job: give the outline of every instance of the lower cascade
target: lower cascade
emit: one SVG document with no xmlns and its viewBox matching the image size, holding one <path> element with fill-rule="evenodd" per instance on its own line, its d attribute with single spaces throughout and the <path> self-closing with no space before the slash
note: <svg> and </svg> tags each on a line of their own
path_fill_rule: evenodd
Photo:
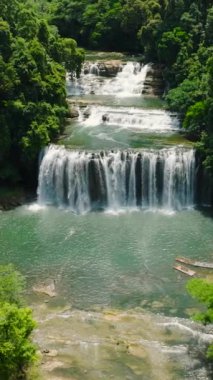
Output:
<svg viewBox="0 0 213 380">
<path fill-rule="evenodd" d="M 52 145 L 45 150 L 40 166 L 38 192 L 38 200 L 40 204 L 49 204 L 68 207 L 76 213 L 81 213 L 98 209 L 111 209 L 116 210 L 127 207 L 138 207 L 146 209 L 156 209 L 179 210 L 193 206 L 194 200 L 195 154 L 194 150 L 181 147 L 157 150 L 94 152 L 72 151 L 60 146 Z"/>
</svg>

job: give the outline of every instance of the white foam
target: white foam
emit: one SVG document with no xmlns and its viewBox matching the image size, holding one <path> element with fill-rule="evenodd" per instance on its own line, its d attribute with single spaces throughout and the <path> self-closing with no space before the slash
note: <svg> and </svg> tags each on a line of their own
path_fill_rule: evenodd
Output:
<svg viewBox="0 0 213 380">
<path fill-rule="evenodd" d="M 28 211 L 34 212 L 38 212 L 42 210 L 44 210 L 48 207 L 46 205 L 42 205 L 38 203 L 33 203 L 31 204 L 27 206 L 26 206 Z"/>
<path fill-rule="evenodd" d="M 127 207 L 125 208 L 116 208 L 114 209 L 108 208 L 103 212 L 107 215 L 114 216 L 118 216 L 124 214 L 130 213 L 139 212 L 139 208 L 133 207 Z"/>
<path fill-rule="evenodd" d="M 134 108 L 134 107 L 127 109 L 124 107 L 112 108 L 114 107 L 95 106 L 90 107 L 90 114 L 87 119 L 83 119 L 82 114 L 80 114 L 78 122 L 85 128 L 94 128 L 100 125 L 104 125 L 108 126 L 119 127 L 119 130 L 127 130 L 142 131 L 145 133 L 165 133 L 179 130 L 179 121 L 176 115 L 160 109 L 146 109 Z"/>
<path fill-rule="evenodd" d="M 67 235 L 64 240 L 67 240 L 76 233 L 75 229 L 70 229 L 70 230 L 67 234 Z"/>
<path fill-rule="evenodd" d="M 152 208 L 150 209 L 145 209 L 144 212 L 149 213 L 156 213 L 161 214 L 167 216 L 172 216 L 176 215 L 176 211 L 174 210 L 168 209 L 162 208 L 164 209 L 158 208 Z"/>
<path fill-rule="evenodd" d="M 170 327 L 181 330 L 182 331 L 188 333 L 193 336 L 198 338 L 205 342 L 212 342 L 213 340 L 213 334 L 208 334 L 204 332 L 202 332 L 197 329 L 196 330 L 196 326 L 191 327 L 187 326 L 176 320 L 175 321 L 171 321 L 162 323 L 161 325 L 165 327 Z"/>
</svg>

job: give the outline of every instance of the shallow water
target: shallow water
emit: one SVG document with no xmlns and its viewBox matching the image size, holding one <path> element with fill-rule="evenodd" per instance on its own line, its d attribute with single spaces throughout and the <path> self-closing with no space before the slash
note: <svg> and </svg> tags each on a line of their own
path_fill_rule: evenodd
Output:
<svg viewBox="0 0 213 380">
<path fill-rule="evenodd" d="M 45 379 L 86 379 L 90 380 L 97 379 L 106 379 L 157 380 L 161 379 L 168 380 L 194 379 L 205 380 L 210 378 L 205 368 L 200 364 L 196 347 L 205 347 L 206 341 L 206 334 L 200 327 L 183 319 L 175 319 L 171 322 L 168 318 L 148 314 L 141 310 L 129 310 L 128 313 L 117 310 L 104 310 L 104 312 L 94 312 L 86 313 L 82 311 L 61 311 L 52 309 L 51 314 L 48 310 L 48 318 L 46 318 L 47 307 L 37 308 L 37 314 L 40 321 L 40 329 L 35 335 L 36 340 L 42 348 L 48 347 L 49 353 L 43 357 L 43 369 L 45 373 Z M 208 334 L 208 340 L 212 339 L 213 335 Z"/>
</svg>

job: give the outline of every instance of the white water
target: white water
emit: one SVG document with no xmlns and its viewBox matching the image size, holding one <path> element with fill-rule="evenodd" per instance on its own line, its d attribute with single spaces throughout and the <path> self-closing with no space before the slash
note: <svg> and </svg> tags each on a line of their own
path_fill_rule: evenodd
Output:
<svg viewBox="0 0 213 380">
<path fill-rule="evenodd" d="M 115 78 L 110 81 L 105 83 L 100 92 L 104 95 L 115 95 L 120 97 L 137 96 L 141 96 L 144 84 L 144 83 L 149 66 L 150 65 L 146 65 L 142 66 L 138 63 L 132 62 L 128 62 L 123 68 L 121 72 L 119 72 Z"/>
<path fill-rule="evenodd" d="M 99 95 L 111 95 L 117 97 L 122 97 L 141 96 L 147 72 L 149 68 L 149 65 L 142 66 L 136 62 L 127 62 L 123 67 L 119 73 L 113 78 L 107 78 L 99 77 L 98 72 L 98 68 L 97 64 L 92 64 L 88 74 L 82 73 L 80 78 L 78 79 L 75 78 L 71 79 L 67 75 L 67 87 L 68 95 L 73 95 L 75 96 L 92 94 Z"/>
<path fill-rule="evenodd" d="M 128 129 L 141 130 L 144 132 L 155 132 L 162 133 L 170 131 L 174 131 L 179 129 L 179 121 L 176 114 L 170 113 L 164 110 L 141 109 L 138 108 L 114 107 L 92 106 L 89 110 L 90 114 L 88 118 L 84 118 L 84 113 L 79 108 L 79 121 L 83 126 L 88 127 L 95 127 L 104 123 L 104 125 L 117 126 L 121 129 Z"/>
<path fill-rule="evenodd" d="M 85 63 L 83 67 L 83 70 L 82 70 L 85 75 L 87 74 L 99 76 L 99 67 L 97 63 L 98 62 L 93 62 L 95 63 Z"/>
<path fill-rule="evenodd" d="M 129 152 L 125 151 L 92 153 L 77 151 L 69 151 L 62 147 L 52 145 L 47 149 L 40 166 L 38 193 L 39 204 L 53 204 L 61 206 L 67 206 L 75 212 L 82 213 L 98 208 L 111 210 L 115 211 L 122 208 L 133 208 L 140 207 L 151 210 L 164 209 L 168 211 L 177 210 L 193 206 L 194 194 L 194 179 L 195 163 L 194 150 L 180 147 L 158 150 L 144 150 L 136 152 Z"/>
</svg>

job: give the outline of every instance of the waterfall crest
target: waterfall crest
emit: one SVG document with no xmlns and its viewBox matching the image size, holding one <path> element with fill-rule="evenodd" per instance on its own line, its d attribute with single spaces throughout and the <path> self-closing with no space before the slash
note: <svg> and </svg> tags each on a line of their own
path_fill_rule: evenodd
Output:
<svg viewBox="0 0 213 380">
<path fill-rule="evenodd" d="M 67 150 L 63 147 L 53 145 L 46 149 L 40 166 L 38 192 L 38 200 L 40 204 L 49 204 L 68 207 L 75 212 L 82 213 L 99 209 L 111 209 L 115 210 L 128 207 L 138 207 L 146 209 L 155 209 L 180 210 L 184 208 L 193 206 L 194 198 L 195 156 L 194 150 L 181 147 L 157 150 L 102 152 L 97 153 Z"/>
</svg>

